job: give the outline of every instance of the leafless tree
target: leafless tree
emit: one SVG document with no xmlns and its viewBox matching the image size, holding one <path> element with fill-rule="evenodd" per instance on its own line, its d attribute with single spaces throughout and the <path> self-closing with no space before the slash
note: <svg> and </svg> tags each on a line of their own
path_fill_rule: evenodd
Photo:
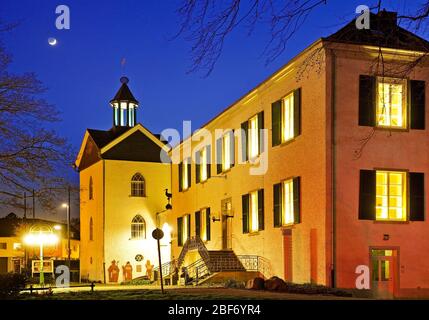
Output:
<svg viewBox="0 0 429 320">
<path fill-rule="evenodd" d="M 11 62 L 11 57 L 6 51 L 4 46 L 0 44 L 0 177 L 0 204 L 18 207 L 22 207 L 24 201 L 20 197 L 25 191 L 29 196 L 35 188 L 37 203 L 47 210 L 54 207 L 53 199 L 57 198 L 60 194 L 65 194 L 64 187 L 69 184 L 63 177 L 66 167 L 70 168 L 72 152 L 65 139 L 49 128 L 50 124 L 59 120 L 59 114 L 55 107 L 49 104 L 39 96 L 46 90 L 33 73 L 18 74 L 9 73 L 8 68 Z M 10 30 L 11 25 L 0 25 L 0 31 Z"/>
<path fill-rule="evenodd" d="M 181 23 L 180 28 L 176 36 L 182 35 L 192 43 L 191 51 L 192 61 L 189 72 L 204 71 L 206 76 L 211 73 L 222 52 L 226 40 L 232 32 L 240 27 L 246 27 L 250 35 L 256 27 L 269 30 L 271 36 L 263 53 L 266 57 L 266 63 L 270 63 L 286 50 L 288 42 L 294 34 L 305 22 L 311 13 L 320 7 L 330 8 L 330 0 L 254 0 L 249 1 L 235 0 L 227 0 L 223 1 L 211 0 L 185 0 L 177 10 Z M 429 0 L 424 0 L 418 10 L 414 13 L 405 12 L 398 15 L 399 21 L 408 27 L 417 30 L 426 30 L 429 13 Z M 382 0 L 372 1 L 371 9 L 377 11 L 383 9 L 384 2 Z"/>
</svg>

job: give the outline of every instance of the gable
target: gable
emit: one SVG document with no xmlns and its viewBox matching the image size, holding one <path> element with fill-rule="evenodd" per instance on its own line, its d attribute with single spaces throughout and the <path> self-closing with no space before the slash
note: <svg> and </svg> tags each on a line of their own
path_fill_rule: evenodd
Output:
<svg viewBox="0 0 429 320">
<path fill-rule="evenodd" d="M 78 167 L 79 171 L 83 170 L 85 169 L 102 159 L 99 155 L 99 150 L 96 144 L 92 138 L 93 137 L 89 136 L 84 147 L 80 162 Z"/>
<path fill-rule="evenodd" d="M 121 141 L 107 150 L 102 154 L 102 159 L 119 160 L 137 161 L 150 162 L 161 162 L 161 151 L 167 158 L 167 153 L 157 144 L 151 139 L 139 130 L 137 130 Z"/>
</svg>

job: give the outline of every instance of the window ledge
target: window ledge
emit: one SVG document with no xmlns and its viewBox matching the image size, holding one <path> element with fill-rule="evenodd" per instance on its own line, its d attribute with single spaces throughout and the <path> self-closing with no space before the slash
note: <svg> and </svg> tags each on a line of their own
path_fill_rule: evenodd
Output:
<svg viewBox="0 0 429 320">
<path fill-rule="evenodd" d="M 281 227 L 282 231 L 284 229 L 293 229 L 295 227 L 295 223 L 289 223 L 291 224 L 287 224 L 281 225 L 280 229 Z"/>
<path fill-rule="evenodd" d="M 396 127 L 392 127 L 378 126 L 377 125 L 373 127 L 375 130 L 384 131 L 404 132 L 409 132 L 410 130 L 407 126 L 407 128 Z"/>
<path fill-rule="evenodd" d="M 410 221 L 409 220 L 405 221 L 387 220 L 374 220 L 373 223 L 376 224 L 409 224 Z"/>
<path fill-rule="evenodd" d="M 250 232 L 249 231 L 248 236 L 256 236 L 260 234 L 261 233 L 259 232 L 263 230 L 258 230 L 259 231 Z"/>
</svg>

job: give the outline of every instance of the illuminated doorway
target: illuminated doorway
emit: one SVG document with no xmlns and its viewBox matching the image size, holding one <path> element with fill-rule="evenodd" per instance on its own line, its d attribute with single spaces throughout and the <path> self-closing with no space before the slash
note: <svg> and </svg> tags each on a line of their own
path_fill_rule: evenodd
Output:
<svg viewBox="0 0 429 320">
<path fill-rule="evenodd" d="M 398 250 L 390 248 L 370 248 L 371 264 L 371 273 L 372 289 L 378 298 L 385 299 L 393 298 L 398 287 L 399 280 L 398 267 Z"/>
<path fill-rule="evenodd" d="M 232 203 L 231 198 L 227 198 L 229 199 L 224 199 L 221 204 L 222 212 L 221 217 L 222 215 L 222 249 L 225 250 L 231 250 L 232 248 L 232 222 L 231 218 L 233 218 L 232 209 Z"/>
</svg>

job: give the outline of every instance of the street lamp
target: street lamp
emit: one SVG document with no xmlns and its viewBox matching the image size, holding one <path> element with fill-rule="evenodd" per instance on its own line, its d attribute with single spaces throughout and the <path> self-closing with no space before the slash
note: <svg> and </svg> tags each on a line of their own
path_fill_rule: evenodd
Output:
<svg viewBox="0 0 429 320">
<path fill-rule="evenodd" d="M 45 245 L 53 245 L 57 243 L 59 238 L 55 235 L 50 227 L 46 225 L 33 225 L 30 229 L 28 234 L 24 238 L 24 242 L 28 245 L 40 245 L 40 263 L 39 267 L 40 275 L 40 279 L 39 284 L 40 282 L 41 287 L 44 287 L 44 274 L 43 251 Z"/>
<path fill-rule="evenodd" d="M 62 206 L 63 208 L 67 208 L 67 230 L 68 248 L 68 266 L 70 270 L 70 261 L 71 253 L 70 236 L 70 208 L 69 204 L 65 203 L 63 203 Z"/>
</svg>

